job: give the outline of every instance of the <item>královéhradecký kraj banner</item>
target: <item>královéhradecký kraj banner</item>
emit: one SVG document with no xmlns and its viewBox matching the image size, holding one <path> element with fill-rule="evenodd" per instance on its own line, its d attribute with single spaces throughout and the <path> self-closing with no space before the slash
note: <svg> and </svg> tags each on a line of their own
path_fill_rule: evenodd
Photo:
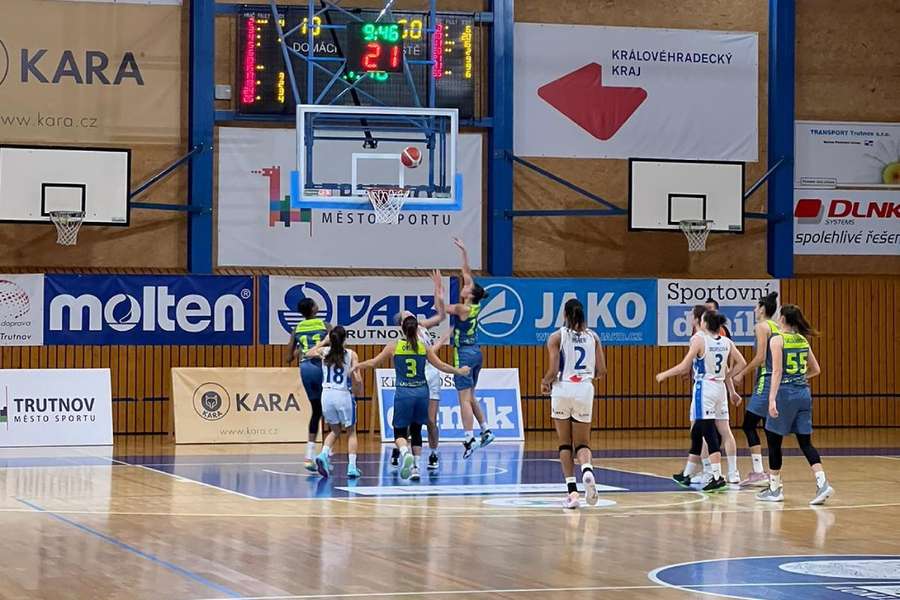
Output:
<svg viewBox="0 0 900 600">
<path fill-rule="evenodd" d="M 0 279 L 0 346 L 39 346 L 43 344 L 43 310 L 44 276 L 40 274 L 1 274 Z"/>
<path fill-rule="evenodd" d="M 900 185 L 900 124 L 876 123 L 797 121 L 795 125 L 795 186 L 834 186 L 884 184 Z"/>
<path fill-rule="evenodd" d="M 599 334 L 605 345 L 652 345 L 656 343 L 656 280 L 636 279 L 550 279 L 479 278 L 478 281 L 490 295 L 483 303 L 479 319 L 478 343 L 489 345 L 538 345 L 546 343 L 548 336 L 564 324 L 563 306 L 571 298 L 578 298 L 584 305 L 587 325 Z"/>
<path fill-rule="evenodd" d="M 662 346 L 688 345 L 692 333 L 692 310 L 695 305 L 705 303 L 707 299 L 715 299 L 719 304 L 719 309 L 728 319 L 727 325 L 737 345 L 752 345 L 754 341 L 754 331 L 755 321 L 754 310 L 760 300 L 771 292 L 780 292 L 780 281 L 776 279 L 750 280 L 702 280 L 660 279 L 658 283 L 659 304 L 658 319 L 658 344 Z M 777 303 L 781 305 L 781 297 Z"/>
<path fill-rule="evenodd" d="M 219 131 L 218 190 L 218 265 L 223 266 L 291 267 L 392 268 L 406 269 L 459 268 L 459 255 L 452 240 L 456 236 L 466 243 L 472 268 L 479 269 L 482 263 L 482 139 L 480 134 L 459 135 L 457 169 L 464 177 L 462 210 L 454 212 L 426 211 L 402 212 L 399 224 L 391 225 L 373 223 L 374 213 L 369 210 L 302 210 L 290 208 L 290 173 L 295 167 L 297 141 L 294 129 L 262 129 L 221 127 Z M 349 156 L 340 155 L 338 160 L 349 161 Z M 328 166 L 317 160 L 318 168 Z"/>
<path fill-rule="evenodd" d="M 758 34 L 743 32 L 710 31 L 517 23 L 515 27 L 515 155 L 594 158 L 651 158 L 756 161 L 758 157 Z"/>
<path fill-rule="evenodd" d="M 407 309 L 421 319 L 428 318 L 436 314 L 433 284 L 430 278 L 360 277 L 324 277 L 314 278 L 271 276 L 262 276 L 260 280 L 260 300 L 259 304 L 260 344 L 288 344 L 294 327 L 303 319 L 297 311 L 298 302 L 305 298 L 312 298 L 319 306 L 319 317 L 333 325 L 341 325 L 348 329 L 348 344 L 385 344 L 402 336 L 394 318 L 402 311 Z M 453 296 L 457 281 L 444 276 L 443 281 L 445 304 Z M 448 329 L 449 325 L 447 320 L 434 329 L 432 335 L 440 335 Z"/>
<path fill-rule="evenodd" d="M 518 369 L 501 369 L 485 368 L 481 372 L 475 395 L 480 404 L 486 419 L 499 441 L 524 441 L 524 423 L 522 413 Z M 453 385 L 453 375 L 443 375 L 442 380 L 441 400 L 438 413 L 437 423 L 439 427 L 441 441 L 463 441 L 466 437 L 461 419 L 458 394 Z M 395 388 L 395 375 L 393 369 L 376 369 L 376 391 L 378 398 L 381 421 L 382 441 L 393 441 L 394 437 L 392 422 Z"/>
<path fill-rule="evenodd" d="M 867 190 L 849 189 L 833 190 L 806 188 L 796 188 L 794 194 L 794 254 L 802 255 L 900 255 L 900 190 Z"/>
<path fill-rule="evenodd" d="M 46 275 L 44 298 L 45 329 L 44 338 L 46 344 L 153 345 L 248 345 L 253 343 L 253 319 L 252 278 L 247 276 L 107 275 Z"/>
</svg>

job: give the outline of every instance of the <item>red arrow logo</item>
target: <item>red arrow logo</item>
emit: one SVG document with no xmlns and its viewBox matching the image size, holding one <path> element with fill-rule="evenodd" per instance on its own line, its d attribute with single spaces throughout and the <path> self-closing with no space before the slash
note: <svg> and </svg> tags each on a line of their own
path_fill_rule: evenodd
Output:
<svg viewBox="0 0 900 600">
<path fill-rule="evenodd" d="M 647 97 L 646 89 L 635 87 L 604 87 L 602 83 L 602 66 L 596 63 L 590 63 L 566 75 L 539 88 L 538 96 L 596 138 L 605 141 L 613 137 Z"/>
</svg>

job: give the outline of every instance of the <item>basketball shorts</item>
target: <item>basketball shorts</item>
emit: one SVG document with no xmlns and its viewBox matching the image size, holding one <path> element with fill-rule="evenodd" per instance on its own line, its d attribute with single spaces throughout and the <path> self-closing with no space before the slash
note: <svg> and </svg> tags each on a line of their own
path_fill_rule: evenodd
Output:
<svg viewBox="0 0 900 600">
<path fill-rule="evenodd" d="M 768 399 L 771 381 L 770 377 L 765 377 L 757 381 L 754 386 L 753 393 L 747 405 L 747 411 L 757 416 L 764 418 L 768 418 Z"/>
<path fill-rule="evenodd" d="M 426 379 L 428 387 L 430 400 L 440 400 L 442 384 L 442 376 L 441 372 L 431 365 L 426 363 L 425 370 Z"/>
<path fill-rule="evenodd" d="M 320 401 L 322 396 L 322 390 L 323 376 L 321 360 L 313 359 L 307 359 L 300 362 L 300 372 L 301 380 L 308 398 L 313 403 Z"/>
<path fill-rule="evenodd" d="M 584 423 L 590 423 L 592 419 L 592 413 L 594 394 L 594 386 L 590 381 L 582 382 L 555 382 L 551 391 L 551 418 L 563 420 L 571 419 Z"/>
<path fill-rule="evenodd" d="M 785 437 L 791 433 L 808 435 L 812 434 L 812 402 L 810 390 L 807 386 L 798 386 L 786 385 L 779 388 L 776 400 L 776 404 L 779 414 L 777 418 L 768 416 L 766 420 L 765 429 Z"/>
<path fill-rule="evenodd" d="M 408 427 L 415 423 L 421 425 L 428 424 L 429 391 L 427 385 L 417 387 L 396 387 L 392 420 L 392 428 Z"/>
<path fill-rule="evenodd" d="M 690 420 L 695 421 L 705 419 L 714 419 L 727 418 L 728 414 L 727 401 L 727 391 L 724 382 L 701 380 L 694 383 L 690 413 Z M 722 414 L 726 415 L 720 418 Z"/>
<path fill-rule="evenodd" d="M 356 421 L 356 412 L 355 402 L 350 392 L 344 390 L 326 389 L 322 391 L 322 405 L 324 420 L 330 425 L 340 424 L 344 427 L 350 427 L 354 425 Z"/>
<path fill-rule="evenodd" d="M 456 367 L 468 366 L 471 370 L 470 374 L 466 376 L 454 375 L 454 381 L 455 388 L 459 391 L 476 388 L 483 360 L 481 351 L 479 346 L 461 346 L 454 349 L 454 361 Z"/>
</svg>

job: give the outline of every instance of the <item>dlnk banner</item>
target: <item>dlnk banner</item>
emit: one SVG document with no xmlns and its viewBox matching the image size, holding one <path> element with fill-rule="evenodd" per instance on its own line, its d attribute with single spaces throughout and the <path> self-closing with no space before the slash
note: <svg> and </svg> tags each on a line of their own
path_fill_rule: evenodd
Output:
<svg viewBox="0 0 900 600">
<path fill-rule="evenodd" d="M 524 423 L 522 411 L 518 369 L 497 369 L 485 368 L 481 372 L 475 395 L 493 432 L 499 441 L 524 441 Z M 464 441 L 465 433 L 460 414 L 458 394 L 453 385 L 453 377 L 445 375 L 442 379 L 441 399 L 437 420 L 441 441 Z M 393 441 L 394 437 L 392 422 L 395 390 L 395 377 L 393 369 L 377 369 L 375 379 L 381 419 L 381 433 L 383 442 Z"/>
<path fill-rule="evenodd" d="M 571 298 L 577 298 L 583 303 L 588 327 L 596 331 L 605 345 L 654 345 L 657 339 L 655 322 L 657 285 L 655 280 L 630 279 L 548 279 L 478 278 L 490 296 L 483 302 L 479 320 L 479 343 L 490 345 L 527 345 L 544 344 L 549 335 L 564 325 L 563 305 Z"/>
<path fill-rule="evenodd" d="M 430 278 L 357 277 L 333 278 L 301 278 L 274 276 L 260 277 L 260 344 L 288 344 L 294 327 L 303 319 L 297 310 L 298 302 L 305 298 L 313 299 L 319 307 L 319 317 L 333 325 L 343 325 L 348 331 L 348 344 L 383 344 L 399 339 L 402 334 L 394 319 L 402 310 L 408 310 L 421 319 L 428 318 L 436 314 L 433 284 Z M 444 277 L 445 303 L 449 303 L 451 296 L 451 279 Z M 431 333 L 441 335 L 449 326 L 447 319 Z"/>
<path fill-rule="evenodd" d="M 797 188 L 794 195 L 794 255 L 900 255 L 900 190 L 836 190 Z"/>
<path fill-rule="evenodd" d="M 660 279 L 658 283 L 659 304 L 658 321 L 659 346 L 688 345 L 692 332 L 692 310 L 695 305 L 705 303 L 707 299 L 715 299 L 719 304 L 720 310 L 728 319 L 727 325 L 736 344 L 741 345 L 752 345 L 755 339 L 754 334 L 755 319 L 754 310 L 760 300 L 772 291 L 780 292 L 780 283 L 778 279 L 762 280 L 678 280 Z"/>
<path fill-rule="evenodd" d="M 46 275 L 45 280 L 44 302 L 45 324 L 44 339 L 46 344 L 151 345 L 248 345 L 253 343 L 252 278 L 248 276 L 104 275 Z"/>
<path fill-rule="evenodd" d="M 797 121 L 795 125 L 795 186 L 838 186 L 880 184 L 900 185 L 900 124 Z"/>
<path fill-rule="evenodd" d="M 39 346 L 43 344 L 43 310 L 44 276 L 40 274 L 12 275 L 14 274 L 0 275 L 0 346 Z"/>
</svg>

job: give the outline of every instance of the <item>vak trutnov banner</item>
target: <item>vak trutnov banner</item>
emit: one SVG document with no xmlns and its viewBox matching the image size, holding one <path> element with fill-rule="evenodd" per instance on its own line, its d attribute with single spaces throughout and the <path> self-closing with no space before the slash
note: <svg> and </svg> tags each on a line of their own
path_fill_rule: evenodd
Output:
<svg viewBox="0 0 900 600">
<path fill-rule="evenodd" d="M 797 188 L 794 194 L 794 255 L 900 255 L 900 190 L 848 190 Z"/>
<path fill-rule="evenodd" d="M 496 369 L 488 368 L 481 371 L 475 395 L 493 432 L 499 441 L 524 441 L 524 422 L 521 404 L 518 369 Z M 463 441 L 465 437 L 464 427 L 461 420 L 458 394 L 453 385 L 453 376 L 443 375 L 441 397 L 437 420 L 441 441 Z M 394 435 L 392 426 L 393 408 L 395 389 L 395 377 L 393 369 L 376 369 L 376 390 L 381 418 L 382 441 L 393 441 Z"/>
<path fill-rule="evenodd" d="M 294 129 L 223 128 L 219 128 L 218 195 L 218 264 L 222 266 L 424 269 L 459 267 L 459 253 L 452 243 L 455 236 L 466 242 L 472 268 L 479 269 L 482 263 L 482 136 L 475 134 L 459 135 L 457 167 L 463 176 L 463 208 L 458 212 L 412 211 L 401 213 L 401 221 L 395 225 L 377 224 L 372 210 L 302 210 L 290 208 L 290 173 L 295 166 L 297 140 Z M 317 160 L 317 164 L 327 169 L 327 161 Z"/>
<path fill-rule="evenodd" d="M 46 275 L 45 280 L 44 305 L 45 331 L 45 344 L 150 345 L 248 345 L 253 343 L 253 280 L 248 276 L 110 275 Z"/>
<path fill-rule="evenodd" d="M 0 370 L 0 447 L 19 446 L 51 446 L 108 445 L 113 443 L 110 369 L 28 369 Z"/>
<path fill-rule="evenodd" d="M 865 123 L 798 121 L 795 124 L 795 187 L 820 187 L 856 185 L 900 185 L 900 123 Z"/>
<path fill-rule="evenodd" d="M 0 346 L 39 346 L 43 344 L 43 310 L 44 276 L 40 274 L 0 274 Z"/>
<path fill-rule="evenodd" d="M 319 307 L 319 317 L 333 325 L 341 325 L 348 329 L 348 344 L 386 344 L 402 337 L 395 319 L 402 310 L 408 310 L 422 320 L 436 314 L 432 280 L 426 277 L 412 278 L 376 277 L 314 278 L 265 276 L 260 279 L 260 344 L 288 344 L 294 327 L 303 319 L 297 311 L 298 302 L 305 298 L 313 299 Z M 455 287 L 455 279 L 444 277 L 444 300 L 447 304 L 451 297 L 451 286 Z M 446 320 L 430 333 L 438 336 L 447 331 L 450 323 Z"/>
<path fill-rule="evenodd" d="M 695 159 L 751 162 L 758 160 L 758 37 L 757 33 L 519 23 L 515 27 L 515 154 L 521 156 L 596 158 L 624 158 Z"/>
<path fill-rule="evenodd" d="M 584 305 L 587 325 L 598 333 L 603 343 L 609 345 L 652 345 L 656 343 L 656 281 L 639 279 L 547 279 L 479 278 L 479 282 L 490 295 L 482 304 L 479 320 L 478 341 L 484 345 L 543 345 L 551 334 L 564 324 L 563 306 L 571 298 L 578 298 Z"/>
<path fill-rule="evenodd" d="M 704 304 L 707 299 L 715 299 L 719 304 L 719 309 L 728 319 L 727 325 L 736 344 L 741 345 L 751 345 L 755 342 L 754 331 L 755 321 L 754 310 L 760 300 L 769 293 L 780 291 L 780 282 L 776 279 L 750 280 L 723 280 L 659 279 L 658 284 L 659 303 L 658 316 L 658 344 L 662 346 L 681 345 L 688 345 L 692 332 L 692 310 L 695 305 Z"/>
<path fill-rule="evenodd" d="M 301 384 L 298 369 L 290 367 L 275 368 L 172 368 L 172 377 L 176 443 L 209 443 L 306 442 L 311 408 Z"/>
</svg>

